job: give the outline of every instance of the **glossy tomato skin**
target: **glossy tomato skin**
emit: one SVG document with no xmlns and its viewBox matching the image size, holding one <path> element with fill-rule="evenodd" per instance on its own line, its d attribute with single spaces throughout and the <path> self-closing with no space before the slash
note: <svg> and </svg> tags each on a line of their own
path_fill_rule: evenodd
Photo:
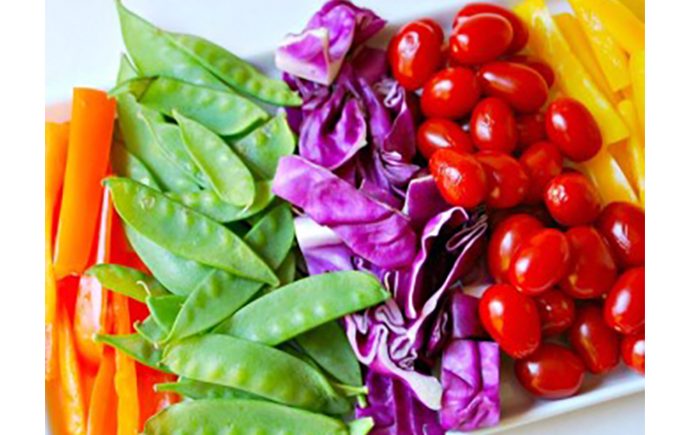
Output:
<svg viewBox="0 0 690 435">
<path fill-rule="evenodd" d="M 619 332 L 625 334 L 633 334 L 639 332 L 644 329 L 645 321 L 645 278 L 644 267 L 637 267 L 626 271 L 620 276 L 613 286 L 604 303 L 604 314 L 606 322 L 610 327 Z"/>
<path fill-rule="evenodd" d="M 545 115 L 545 126 L 548 139 L 559 147 L 563 155 L 575 162 L 582 162 L 590 159 L 596 155 L 602 146 L 602 137 L 597 123 L 587 108 L 580 102 L 571 98 L 563 97 L 552 102 L 547 108 Z"/>
<path fill-rule="evenodd" d="M 516 123 L 518 140 L 518 145 L 521 150 L 525 150 L 528 146 L 537 142 L 544 141 L 546 137 L 543 115 L 539 113 L 535 113 L 531 114 L 523 114 L 516 116 Z"/>
<path fill-rule="evenodd" d="M 600 197 L 596 189 L 587 177 L 578 172 L 574 171 L 561 174 L 555 177 L 547 184 L 544 196 L 544 201 L 552 217 L 560 224 L 564 226 L 574 226 L 590 224 L 597 218 L 601 209 Z"/>
<path fill-rule="evenodd" d="M 621 342 L 621 356 L 625 364 L 634 371 L 644 376 L 645 372 L 645 333 L 643 329 L 641 332 L 624 336 Z"/>
<path fill-rule="evenodd" d="M 548 87 L 542 76 L 535 70 L 523 64 L 503 61 L 497 61 L 483 65 L 478 72 L 479 82 L 485 94 L 503 99 L 515 110 L 520 113 L 533 113 L 540 109 L 548 99 Z"/>
<path fill-rule="evenodd" d="M 508 208 L 513 207 L 521 203 L 527 192 L 529 180 L 523 168 L 515 158 L 503 152 L 485 150 L 475 154 L 475 158 L 481 163 L 487 178 L 487 187 L 488 191 L 486 201 L 488 206 L 492 208 Z"/>
<path fill-rule="evenodd" d="M 517 128 L 515 118 L 508 104 L 499 98 L 494 97 L 490 97 L 481 100 L 474 108 L 470 122 L 470 131 L 472 139 L 476 146 L 481 150 L 488 150 L 501 151 L 508 154 L 512 153 L 515 149 L 517 144 Z"/>
<path fill-rule="evenodd" d="M 500 15 L 509 21 L 513 32 L 513 37 L 506 51 L 507 54 L 516 53 L 523 49 L 527 43 L 529 34 L 527 28 L 520 18 L 513 11 L 492 3 L 479 3 L 470 3 L 459 10 L 454 19 L 453 24 L 454 29 L 458 25 L 462 18 L 484 13 L 490 13 Z"/>
<path fill-rule="evenodd" d="M 470 113 L 479 99 L 481 91 L 479 83 L 473 71 L 463 67 L 444 68 L 432 76 L 425 84 L 421 99 L 422 111 L 427 118 L 439 118 L 458 119 Z"/>
<path fill-rule="evenodd" d="M 552 343 L 544 343 L 532 354 L 523 359 L 516 361 L 514 367 L 516 376 L 523 387 L 532 394 L 538 397 L 546 399 L 559 399 L 571 396 L 577 393 L 581 387 L 584 379 L 585 366 L 581 358 L 572 351 L 564 346 Z"/>
<path fill-rule="evenodd" d="M 614 368 L 619 363 L 619 338 L 617 333 L 607 325 L 604 319 L 601 307 L 593 304 L 587 304 L 577 308 L 574 322 L 570 329 L 568 337 L 573 348 L 583 360 L 587 368 L 591 373 L 600 374 L 607 372 Z"/>
<path fill-rule="evenodd" d="M 442 51 L 443 39 L 443 31 L 437 23 L 429 19 L 424 19 L 411 22 L 402 27 L 391 40 L 388 47 L 388 58 L 394 78 L 406 89 L 412 91 L 422 87 L 439 68 L 443 60 Z"/>
<path fill-rule="evenodd" d="M 619 267 L 624 268 L 643 266 L 645 262 L 645 211 L 633 204 L 624 202 L 614 202 L 607 205 L 602 211 L 597 220 L 596 226 L 604 236 L 609 244 Z"/>
<path fill-rule="evenodd" d="M 500 282 L 508 282 L 508 273 L 513 255 L 523 242 L 530 238 L 534 234 L 543 228 L 543 223 L 531 215 L 525 214 L 514 214 L 502 220 L 495 228 L 491 235 L 487 249 L 487 255 L 489 270 L 495 281 Z"/>
<path fill-rule="evenodd" d="M 540 344 L 541 334 L 538 312 L 535 301 L 517 291 L 514 287 L 506 284 L 494 284 L 488 288 L 482 296 L 479 303 L 479 314 L 483 327 L 507 354 L 514 358 L 522 358 L 534 352 Z"/>
<path fill-rule="evenodd" d="M 561 289 L 567 294 L 576 299 L 589 299 L 598 298 L 608 292 L 616 281 L 617 269 L 613 257 L 607 244 L 598 231 L 589 225 L 570 228 L 566 233 L 570 248 L 571 256 L 570 266 L 560 285 Z"/>
<path fill-rule="evenodd" d="M 426 159 L 430 159 L 434 152 L 440 149 L 447 148 L 462 152 L 470 153 L 474 150 L 469 134 L 463 131 L 461 127 L 456 123 L 450 120 L 442 118 L 432 118 L 426 120 L 418 127 L 417 134 L 417 149 Z"/>
<path fill-rule="evenodd" d="M 541 322 L 542 334 L 545 337 L 557 335 L 565 331 L 572 325 L 575 315 L 575 304 L 572 298 L 562 292 L 555 289 L 550 289 L 534 298 L 539 312 Z"/>
<path fill-rule="evenodd" d="M 430 161 L 429 167 L 439 191 L 446 201 L 452 205 L 470 208 L 477 206 L 486 198 L 487 188 L 487 182 L 485 173 L 481 165 L 472 155 L 448 149 L 442 149 L 435 152 Z"/>
<path fill-rule="evenodd" d="M 567 239 L 564 234 L 555 229 L 542 229 L 531 236 L 516 252 L 512 259 L 509 274 L 510 282 L 523 293 L 530 296 L 537 295 L 546 291 L 560 281 L 567 271 L 570 259 L 570 251 Z"/>
<path fill-rule="evenodd" d="M 527 66 L 533 69 L 540 74 L 546 83 L 548 88 L 551 88 L 555 81 L 555 74 L 553 70 L 550 65 L 536 58 L 530 56 L 522 55 L 515 55 L 508 58 L 507 61 L 519 63 Z"/>
<path fill-rule="evenodd" d="M 529 187 L 524 202 L 528 204 L 536 204 L 542 201 L 546 187 L 551 180 L 562 172 L 563 166 L 563 159 L 558 148 L 547 140 L 531 144 L 521 155 L 519 161 L 525 170 L 529 179 Z"/>
<path fill-rule="evenodd" d="M 469 66 L 482 64 L 496 59 L 505 53 L 511 43 L 513 36 L 513 30 L 509 21 L 500 15 L 489 13 L 482 13 L 460 18 L 454 27 L 449 38 L 450 57 L 456 64 Z"/>
</svg>

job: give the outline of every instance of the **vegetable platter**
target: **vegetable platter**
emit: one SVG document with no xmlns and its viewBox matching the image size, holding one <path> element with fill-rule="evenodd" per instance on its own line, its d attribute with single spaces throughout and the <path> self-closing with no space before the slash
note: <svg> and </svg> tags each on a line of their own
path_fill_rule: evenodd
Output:
<svg viewBox="0 0 690 435">
<path fill-rule="evenodd" d="M 192 433 L 381 434 L 492 433 L 644 390 L 644 2 L 632 0 L 571 0 L 555 4 L 529 0 L 500 5 L 463 2 L 390 23 L 375 11 L 344 0 L 331 0 L 315 10 L 271 52 L 243 59 L 207 39 L 160 28 L 115 1 L 125 47 L 117 77 L 104 91 L 75 87 L 71 104 L 50 107 L 46 128 L 46 373 L 47 420 L 53 434 L 183 434 Z"/>
</svg>

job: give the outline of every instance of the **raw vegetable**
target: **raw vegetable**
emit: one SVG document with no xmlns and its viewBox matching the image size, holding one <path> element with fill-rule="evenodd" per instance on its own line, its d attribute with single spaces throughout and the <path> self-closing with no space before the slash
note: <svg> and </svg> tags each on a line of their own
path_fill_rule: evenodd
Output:
<svg viewBox="0 0 690 435">
<path fill-rule="evenodd" d="M 58 404 L 60 416 L 59 420 L 65 423 L 64 430 L 68 433 L 86 433 L 86 405 L 82 387 L 82 380 L 83 374 L 78 362 L 78 358 L 69 316 L 65 305 L 60 305 L 57 322 L 58 356 L 60 372 L 59 376 L 60 382 L 61 397 Z"/>
<path fill-rule="evenodd" d="M 129 267 L 112 264 L 98 264 L 93 266 L 85 272 L 86 275 L 95 277 L 100 283 L 104 287 L 138 301 L 144 303 L 147 296 L 161 296 L 169 293 L 155 278 L 139 270 Z"/>
<path fill-rule="evenodd" d="M 117 398 L 114 385 L 115 367 L 114 352 L 106 350 L 99 366 L 92 392 L 87 414 L 87 426 L 86 433 L 90 435 L 102 434 L 103 435 L 116 435 L 117 431 Z"/>
<path fill-rule="evenodd" d="M 563 346 L 546 342 L 536 352 L 524 359 L 518 360 L 515 365 L 515 374 L 523 387 L 535 396 L 550 399 L 557 399 L 571 396 L 577 393 L 581 386 L 584 378 L 585 366 L 579 357 L 571 350 Z"/>
</svg>

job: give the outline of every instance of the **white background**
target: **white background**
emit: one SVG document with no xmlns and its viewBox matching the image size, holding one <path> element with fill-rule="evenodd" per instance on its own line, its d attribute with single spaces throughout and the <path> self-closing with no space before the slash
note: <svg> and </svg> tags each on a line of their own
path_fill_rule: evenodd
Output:
<svg viewBox="0 0 690 435">
<path fill-rule="evenodd" d="M 129 0 L 124 3 L 136 12 L 165 28 L 197 34 L 208 38 L 243 56 L 271 51 L 286 32 L 300 30 L 308 18 L 321 4 L 321 0 L 196 0 Z M 68 98 L 74 86 L 107 87 L 112 83 L 122 48 L 114 3 L 109 0 L 47 0 L 45 4 L 45 60 L 46 103 L 55 102 Z M 644 433 L 644 395 L 637 395 L 606 403 L 586 410 L 572 413 L 510 431 L 511 434 L 548 434 L 571 435 L 586 433 L 590 435 L 634 435 Z M 454 5 L 458 1 L 438 0 L 360 0 L 356 3 L 371 7 L 383 17 L 390 20 L 422 14 L 427 8 Z"/>
</svg>

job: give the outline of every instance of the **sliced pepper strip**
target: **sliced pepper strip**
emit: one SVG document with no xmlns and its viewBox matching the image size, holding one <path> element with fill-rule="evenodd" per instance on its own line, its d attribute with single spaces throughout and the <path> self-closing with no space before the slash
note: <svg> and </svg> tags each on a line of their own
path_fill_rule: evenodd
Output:
<svg viewBox="0 0 690 435">
<path fill-rule="evenodd" d="M 644 134 L 645 126 L 645 50 L 641 50 L 632 53 L 629 60 L 629 66 L 632 83 L 632 89 L 633 99 L 637 113 L 638 120 L 642 129 L 642 133 Z"/>
<path fill-rule="evenodd" d="M 113 349 L 105 349 L 94 384 L 89 404 L 87 424 L 87 435 L 116 435 L 117 431 L 117 397 L 114 384 L 115 368 L 115 355 Z"/>
<path fill-rule="evenodd" d="M 530 28 L 530 46 L 533 52 L 553 67 L 557 75 L 561 89 L 568 95 L 576 98 L 588 108 L 600 127 L 605 144 L 610 144 L 623 140 L 628 137 L 629 133 L 625 123 L 570 49 L 567 42 L 553 20 L 543 0 L 525 0 L 516 7 L 515 11 Z"/>
<path fill-rule="evenodd" d="M 645 197 L 645 161 L 644 138 L 636 118 L 636 113 L 635 108 L 632 102 L 626 99 L 619 103 L 618 107 L 619 111 L 628 124 L 632 134 L 627 143 L 627 153 L 625 157 L 629 162 L 628 164 L 631 168 L 635 186 L 639 196 L 641 206 L 644 207 Z"/>
<path fill-rule="evenodd" d="M 640 21 L 645 22 L 645 0 L 620 0 L 620 2 L 628 8 Z"/>
<path fill-rule="evenodd" d="M 82 385 L 82 378 L 80 368 L 77 359 L 77 355 L 69 317 L 65 306 L 61 305 L 59 309 L 58 321 L 59 363 L 60 369 L 61 399 L 60 397 L 61 420 L 64 421 L 66 433 L 71 434 L 86 434 L 86 417 Z"/>
<path fill-rule="evenodd" d="M 612 91 L 619 91 L 630 85 L 630 77 L 627 65 L 627 56 L 621 47 L 606 29 L 602 19 L 593 12 L 591 6 L 593 2 L 589 0 L 568 0 L 571 6 L 581 23 L 594 51 L 594 53 Z"/>
<path fill-rule="evenodd" d="M 628 54 L 645 49 L 645 23 L 638 19 L 631 10 L 616 0 L 576 0 L 586 6 L 587 10 L 601 22 L 606 30 L 620 47 L 622 47 Z"/>
<path fill-rule="evenodd" d="M 87 266 L 94 242 L 93 238 L 96 228 L 102 189 L 101 182 L 106 173 L 112 136 L 115 113 L 115 100 L 109 98 L 105 92 L 91 89 L 75 88 L 73 95 L 73 104 L 70 125 L 69 141 L 61 207 L 54 253 L 55 272 L 58 279 L 71 274 L 81 274 Z"/>
<path fill-rule="evenodd" d="M 139 398 L 141 414 L 140 415 L 140 430 L 142 430 L 145 423 L 150 417 L 165 408 L 179 401 L 179 397 L 175 394 L 170 392 L 157 392 L 154 388 L 155 384 L 173 382 L 178 378 L 174 375 L 162 372 L 145 366 L 141 364 L 137 364 L 137 379 L 139 391 Z"/>
</svg>

